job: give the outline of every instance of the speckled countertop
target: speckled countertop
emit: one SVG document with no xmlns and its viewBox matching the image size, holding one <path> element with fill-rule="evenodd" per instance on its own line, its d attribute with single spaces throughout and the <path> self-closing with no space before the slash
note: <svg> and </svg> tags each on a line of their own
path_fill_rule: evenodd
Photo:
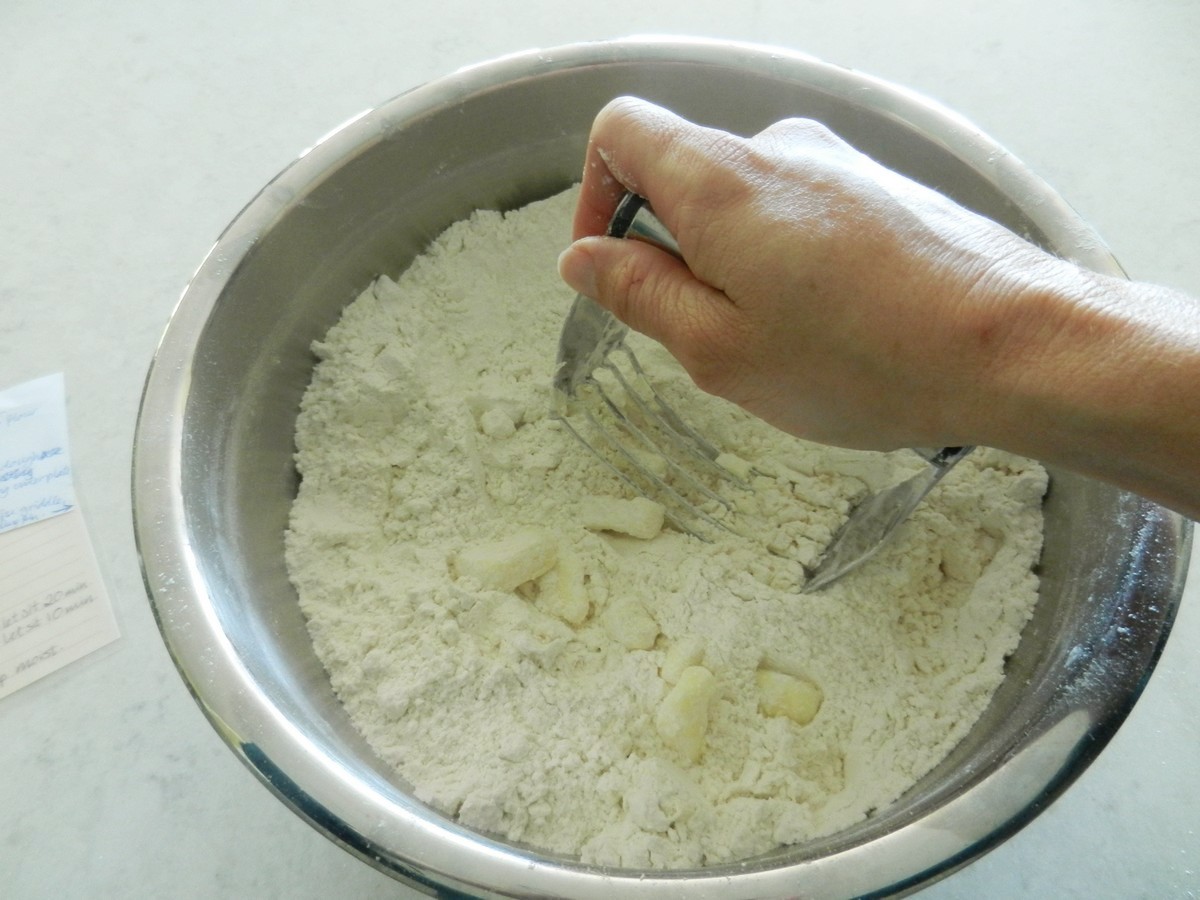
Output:
<svg viewBox="0 0 1200 900">
<path fill-rule="evenodd" d="M 1169 0 L 1012 0 L 1005 2 L 757 0 L 739 4 L 701 0 L 584 4 L 442 0 L 434 6 L 381 0 L 339 2 L 124 0 L 108 4 L 8 0 L 0 5 L 0 260 L 0 389 L 49 372 L 65 372 L 76 487 L 123 634 L 121 640 L 0 702 L 0 894 L 7 898 L 129 897 L 416 897 L 343 851 L 290 813 L 227 750 L 190 697 L 161 644 L 142 585 L 130 521 L 130 450 L 140 389 L 153 349 L 184 284 L 224 226 L 261 186 L 320 136 L 362 109 L 461 66 L 518 50 L 637 33 L 673 33 L 780 44 L 895 81 L 936 98 L 974 121 L 1050 182 L 1104 237 L 1131 276 L 1200 292 L 1200 5 Z M 1200 579 L 1192 580 L 1171 642 L 1139 705 L 1098 761 L 1050 809 L 999 849 L 925 892 L 928 897 L 1168 898 L 1200 896 Z"/>
</svg>

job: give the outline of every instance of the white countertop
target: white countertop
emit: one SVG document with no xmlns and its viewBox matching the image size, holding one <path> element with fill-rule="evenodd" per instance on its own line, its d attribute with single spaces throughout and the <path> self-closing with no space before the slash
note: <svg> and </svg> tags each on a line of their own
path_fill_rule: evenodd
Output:
<svg viewBox="0 0 1200 900">
<path fill-rule="evenodd" d="M 352 0 L 338 2 L 126 0 L 108 4 L 6 0 L 0 7 L 0 389 L 50 372 L 65 372 L 76 488 L 122 631 L 120 641 L 0 701 L 0 894 L 7 898 L 130 897 L 411 897 L 416 895 L 352 857 L 293 815 L 247 772 L 207 723 L 176 673 L 159 638 L 142 584 L 131 528 L 128 468 L 139 393 L 155 344 L 186 281 L 220 231 L 258 189 L 314 140 L 366 107 L 461 66 L 518 50 L 637 33 L 677 33 L 784 45 L 915 88 L 958 110 L 1031 165 L 1098 229 L 1132 277 L 1175 285 L 1200 296 L 1200 5 L 1166 0 L 820 2 L 816 0 L 531 2 Z M 1168 647 L 1138 706 L 1099 760 L 1045 814 L 988 856 L 928 890 L 929 898 L 1024 897 L 1132 898 L 1200 896 L 1200 579 L 1194 576 Z"/>
</svg>

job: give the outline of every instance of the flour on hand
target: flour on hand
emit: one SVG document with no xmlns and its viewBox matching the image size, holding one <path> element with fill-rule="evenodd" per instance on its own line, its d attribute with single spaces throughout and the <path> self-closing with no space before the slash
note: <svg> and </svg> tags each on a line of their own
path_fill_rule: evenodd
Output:
<svg viewBox="0 0 1200 900">
<path fill-rule="evenodd" d="M 924 465 L 912 453 L 874 454 L 820 447 L 787 436 L 695 388 L 659 346 L 640 342 L 637 351 L 668 400 L 727 452 L 723 459 L 753 486 L 733 498 L 749 535 L 721 535 L 708 545 L 664 527 L 661 507 L 634 498 L 547 413 L 554 348 L 572 297 L 556 276 L 555 260 L 568 235 L 574 190 L 508 214 L 479 212 L 449 229 L 396 280 L 381 276 L 314 348 L 319 359 L 297 421 L 297 466 L 303 478 L 286 535 L 286 561 L 318 655 L 354 725 L 418 798 L 468 826 L 598 864 L 646 868 L 687 867 L 737 860 L 847 827 L 893 801 L 948 755 L 988 704 L 1036 600 L 1045 472 L 1027 461 L 982 448 L 963 460 L 872 562 L 823 593 L 799 595 L 803 564 L 815 560 L 857 498 Z"/>
</svg>

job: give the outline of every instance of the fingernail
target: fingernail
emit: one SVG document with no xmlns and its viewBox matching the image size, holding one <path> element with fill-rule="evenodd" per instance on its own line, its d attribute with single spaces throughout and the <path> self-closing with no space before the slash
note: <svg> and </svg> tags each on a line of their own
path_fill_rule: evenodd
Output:
<svg viewBox="0 0 1200 900">
<path fill-rule="evenodd" d="M 586 296 L 594 298 L 597 292 L 596 272 L 592 255 L 581 245 L 584 241 L 578 241 L 565 249 L 558 257 L 557 265 L 560 276 L 572 289 Z"/>
</svg>

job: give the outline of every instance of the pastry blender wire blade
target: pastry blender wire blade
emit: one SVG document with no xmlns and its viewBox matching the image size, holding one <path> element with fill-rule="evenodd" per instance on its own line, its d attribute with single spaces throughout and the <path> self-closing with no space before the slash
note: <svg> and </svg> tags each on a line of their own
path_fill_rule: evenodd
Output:
<svg viewBox="0 0 1200 900">
<path fill-rule="evenodd" d="M 560 336 L 553 386 L 552 414 L 633 492 L 663 504 L 668 522 L 678 530 L 708 541 L 713 529 L 738 530 L 732 523 L 734 507 L 713 485 L 728 482 L 749 490 L 749 483 L 720 464 L 720 452 L 711 441 L 690 426 L 653 386 L 625 339 L 629 329 L 589 297 L 578 295 L 569 311 Z M 928 468 L 900 484 L 867 496 L 852 511 L 815 565 L 806 568 L 805 592 L 821 590 L 859 567 L 876 553 L 933 488 L 972 447 L 952 447 L 939 450 L 916 450 L 928 461 Z M 628 192 L 618 205 L 608 229 L 608 236 L 643 240 L 680 258 L 678 244 L 642 198 Z"/>
</svg>

